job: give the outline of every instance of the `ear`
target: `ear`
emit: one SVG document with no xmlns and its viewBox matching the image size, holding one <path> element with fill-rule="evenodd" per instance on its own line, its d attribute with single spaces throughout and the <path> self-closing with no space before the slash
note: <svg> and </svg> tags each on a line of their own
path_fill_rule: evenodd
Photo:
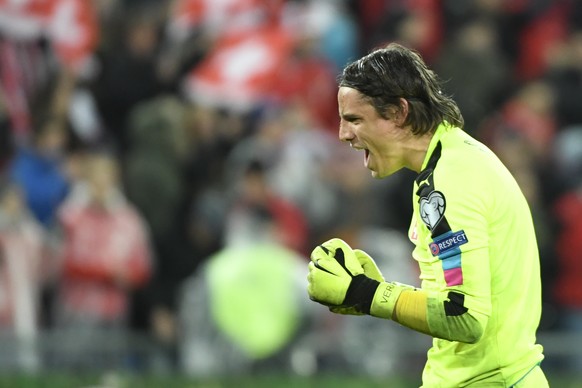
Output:
<svg viewBox="0 0 582 388">
<path fill-rule="evenodd" d="M 404 125 L 405 122 L 409 112 L 409 104 L 407 100 L 403 98 L 400 98 L 399 101 L 398 107 L 395 111 L 394 113 L 393 120 L 396 125 L 400 127 Z"/>
</svg>

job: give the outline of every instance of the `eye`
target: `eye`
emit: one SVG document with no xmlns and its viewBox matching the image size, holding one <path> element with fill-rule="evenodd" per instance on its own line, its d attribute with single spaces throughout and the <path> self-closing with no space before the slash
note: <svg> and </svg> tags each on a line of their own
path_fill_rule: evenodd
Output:
<svg viewBox="0 0 582 388">
<path fill-rule="evenodd" d="M 351 125 L 358 125 L 362 122 L 362 118 L 358 116 L 348 115 L 346 115 L 342 117 L 342 120 L 350 124 Z"/>
</svg>

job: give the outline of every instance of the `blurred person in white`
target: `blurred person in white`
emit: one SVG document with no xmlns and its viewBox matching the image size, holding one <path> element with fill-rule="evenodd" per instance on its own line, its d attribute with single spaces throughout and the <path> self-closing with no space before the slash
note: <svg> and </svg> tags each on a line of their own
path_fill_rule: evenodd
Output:
<svg viewBox="0 0 582 388">
<path fill-rule="evenodd" d="M 325 168 L 330 163 L 334 151 L 337 147 L 332 136 L 315 125 L 309 111 L 302 104 L 294 104 L 286 108 L 285 114 L 282 118 L 286 129 L 283 145 L 279 157 L 279 162 L 272 170 L 272 183 L 277 191 L 303 208 L 309 220 L 311 226 L 316 229 L 324 229 L 333 220 L 338 204 L 334 191 L 326 180 Z"/>
<path fill-rule="evenodd" d="M 266 372 L 292 372 L 310 374 L 313 370 L 314 357 L 309 351 L 310 345 L 300 340 L 310 307 L 304 300 L 305 272 L 304 267 L 306 259 L 285 247 L 279 240 L 280 233 L 269 211 L 259 206 L 248 206 L 245 218 L 241 214 L 237 221 L 239 227 L 228 229 L 225 247 L 208 258 L 200 269 L 183 284 L 180 302 L 180 362 L 185 374 L 201 377 L 244 375 Z"/>
<path fill-rule="evenodd" d="M 30 372 L 37 370 L 40 366 L 40 361 L 37 344 L 39 325 L 39 316 L 38 316 L 40 293 L 43 280 L 42 271 L 44 257 L 43 253 L 45 233 L 42 227 L 27 209 L 23 193 L 18 186 L 10 182 L 3 182 L 0 188 L 0 349 L 0 369 L 15 369 Z"/>
<path fill-rule="evenodd" d="M 57 337 L 54 350 L 57 356 L 53 360 L 65 367 L 82 368 L 94 368 L 119 366 L 125 350 L 126 320 L 129 309 L 129 294 L 131 290 L 143 286 L 148 280 L 152 270 L 151 265 L 149 235 L 146 225 L 141 216 L 125 198 L 119 182 L 119 172 L 116 160 L 106 154 L 88 154 L 82 168 L 83 178 L 77 183 L 69 197 L 59 210 L 58 218 L 62 233 L 61 259 L 62 265 L 55 309 L 55 325 L 58 334 L 62 334 L 63 338 Z"/>
</svg>

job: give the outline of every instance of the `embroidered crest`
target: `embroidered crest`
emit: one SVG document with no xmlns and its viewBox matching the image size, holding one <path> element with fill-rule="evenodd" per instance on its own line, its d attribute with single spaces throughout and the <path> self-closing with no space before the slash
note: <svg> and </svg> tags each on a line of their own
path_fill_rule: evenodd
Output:
<svg viewBox="0 0 582 388">
<path fill-rule="evenodd" d="M 439 191 L 432 191 L 425 197 L 420 198 L 419 207 L 420 215 L 423 221 L 431 231 L 435 228 L 442 219 L 443 218 L 446 206 L 445 196 Z"/>
</svg>

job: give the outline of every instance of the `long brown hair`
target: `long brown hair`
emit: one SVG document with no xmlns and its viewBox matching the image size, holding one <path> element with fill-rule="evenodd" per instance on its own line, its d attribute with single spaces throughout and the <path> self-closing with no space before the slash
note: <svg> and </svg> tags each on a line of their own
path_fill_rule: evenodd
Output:
<svg viewBox="0 0 582 388">
<path fill-rule="evenodd" d="M 391 43 L 385 47 L 376 50 L 354 62 L 346 66 L 339 78 L 339 86 L 352 88 L 357 90 L 368 98 L 380 116 L 386 118 L 388 107 L 393 106 L 400 109 L 400 98 L 407 99 L 409 106 L 409 112 L 403 125 L 411 125 L 413 135 L 421 135 L 434 131 L 440 123 L 446 120 L 449 124 L 462 128 L 464 124 L 464 120 L 456 103 L 451 97 L 444 95 L 441 89 L 441 83 L 437 75 L 429 69 L 417 52 L 396 43 Z"/>
</svg>

